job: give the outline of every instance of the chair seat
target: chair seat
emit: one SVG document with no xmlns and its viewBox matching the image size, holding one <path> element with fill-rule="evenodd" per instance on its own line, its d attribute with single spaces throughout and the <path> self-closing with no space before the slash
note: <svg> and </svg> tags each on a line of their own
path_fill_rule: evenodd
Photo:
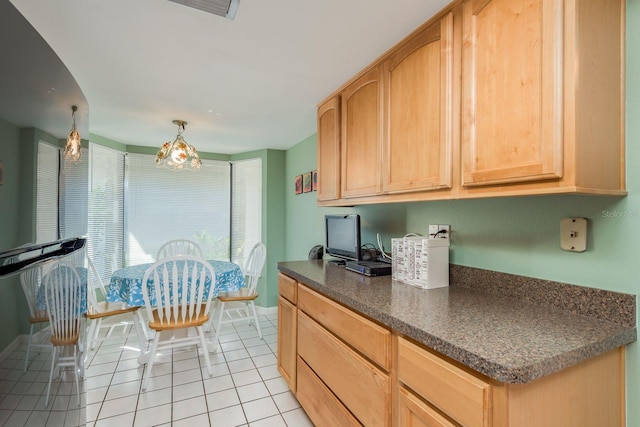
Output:
<svg viewBox="0 0 640 427">
<path fill-rule="evenodd" d="M 37 323 L 48 322 L 49 320 L 48 313 L 44 310 L 35 310 L 34 315 L 29 317 L 29 322 L 33 324 L 33 323 Z"/>
<path fill-rule="evenodd" d="M 250 293 L 248 288 L 242 288 L 235 292 L 223 292 L 219 293 L 217 297 L 219 301 L 225 302 L 242 301 L 249 301 L 254 300 L 258 297 L 258 293 Z"/>
<path fill-rule="evenodd" d="M 172 317 L 171 319 L 164 318 L 162 324 L 159 317 L 157 308 L 153 310 L 153 318 L 149 320 L 149 327 L 157 331 L 180 329 L 191 327 L 201 326 L 209 320 L 209 316 L 206 314 L 206 306 L 202 305 L 200 308 L 199 313 L 191 319 L 186 316 L 183 322 L 182 317 L 182 310 L 178 308 L 177 318 Z"/>
<path fill-rule="evenodd" d="M 130 306 L 125 303 L 121 302 L 109 302 L 103 301 L 98 303 L 94 306 L 89 308 L 85 315 L 88 319 L 96 319 L 100 318 L 113 316 L 126 313 L 134 312 L 140 309 L 140 306 Z"/>
</svg>

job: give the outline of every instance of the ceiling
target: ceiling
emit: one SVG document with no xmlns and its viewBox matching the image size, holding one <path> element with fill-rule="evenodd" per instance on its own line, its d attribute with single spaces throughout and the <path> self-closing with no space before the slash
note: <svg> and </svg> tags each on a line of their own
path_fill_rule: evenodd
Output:
<svg viewBox="0 0 640 427">
<path fill-rule="evenodd" d="M 188 122 L 184 137 L 200 151 L 231 154 L 267 148 L 287 149 L 316 132 L 316 105 L 341 85 L 446 5 L 450 0 L 241 0 L 235 18 L 231 20 L 166 0 L 58 0 L 54 1 L 10 0 L 49 44 L 74 77 L 86 98 L 89 107 L 79 110 L 80 118 L 89 117 L 89 132 L 129 145 L 157 147 L 174 137 L 178 129 L 171 121 L 179 118 Z M 62 106 L 68 110 L 65 129 L 70 127 L 70 107 Z"/>
</svg>

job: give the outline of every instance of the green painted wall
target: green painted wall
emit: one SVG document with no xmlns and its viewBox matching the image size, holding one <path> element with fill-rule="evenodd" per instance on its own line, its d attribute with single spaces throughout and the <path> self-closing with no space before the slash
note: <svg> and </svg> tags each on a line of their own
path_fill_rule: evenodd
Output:
<svg viewBox="0 0 640 427">
<path fill-rule="evenodd" d="M 17 226 L 20 216 L 20 211 L 18 202 L 20 190 L 20 129 L 0 118 L 0 160 L 3 164 L 2 179 L 3 183 L 0 187 L 0 233 L 0 250 L 12 248 L 19 244 Z M 21 323 L 16 321 L 18 317 L 20 288 L 18 275 L 0 279 L 0 322 L 3 326 L 0 330 L 0 350 L 4 348 L 11 343 L 20 332 Z M 28 316 L 24 316 L 25 322 Z"/>
<path fill-rule="evenodd" d="M 426 233 L 429 223 L 447 223 L 452 225 L 451 263 L 634 294 L 640 293 L 640 184 L 640 143 L 640 18 L 640 0 L 627 0 L 627 184 L 628 196 L 623 198 L 592 196 L 546 196 L 410 203 L 349 208 L 317 208 L 316 193 L 294 195 L 294 176 L 316 169 L 317 160 L 315 136 L 305 139 L 287 151 L 286 168 L 286 260 L 306 259 L 309 248 L 324 241 L 323 214 L 331 212 L 357 212 L 362 216 L 363 242 L 374 242 L 376 232 L 380 232 L 387 247 L 390 238 L 409 232 Z M 640 407 L 634 403 L 640 400 L 640 355 L 637 342 L 627 347 L 627 426 L 640 426 Z M 562 251 L 559 245 L 560 220 L 572 216 L 589 218 L 588 250 L 582 254 Z"/>
</svg>

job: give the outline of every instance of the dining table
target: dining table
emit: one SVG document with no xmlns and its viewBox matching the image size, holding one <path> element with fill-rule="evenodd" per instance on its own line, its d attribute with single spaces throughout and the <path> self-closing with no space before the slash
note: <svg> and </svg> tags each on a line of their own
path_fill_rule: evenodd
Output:
<svg viewBox="0 0 640 427">
<path fill-rule="evenodd" d="M 145 306 L 142 290 L 142 284 L 145 273 L 154 263 L 146 263 L 123 267 L 113 272 L 107 290 L 107 294 L 105 298 L 107 302 L 124 302 L 131 306 Z M 245 286 L 244 275 L 240 266 L 232 262 L 217 260 L 207 260 L 212 266 L 214 270 L 215 278 L 213 290 L 209 287 L 206 291 L 204 297 L 214 298 L 221 292 L 229 292 L 236 291 Z M 154 337 L 154 332 L 150 330 L 146 324 L 142 321 L 142 326 L 147 339 L 150 340 Z M 146 362 L 147 358 L 143 351 L 138 360 L 141 364 Z M 216 347 L 215 343 L 209 343 L 210 352 L 214 352 Z M 151 303 L 155 302 L 152 296 Z M 212 283 L 207 279 L 208 284 Z M 150 280 L 149 286 L 153 280 Z"/>
</svg>

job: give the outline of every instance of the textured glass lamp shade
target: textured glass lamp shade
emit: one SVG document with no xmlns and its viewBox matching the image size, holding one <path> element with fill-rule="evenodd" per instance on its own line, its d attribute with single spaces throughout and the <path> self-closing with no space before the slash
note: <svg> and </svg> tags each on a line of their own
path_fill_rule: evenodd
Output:
<svg viewBox="0 0 640 427">
<path fill-rule="evenodd" d="M 73 124 L 71 130 L 67 136 L 67 140 L 64 152 L 65 158 L 70 161 L 75 162 L 79 161 L 81 157 L 81 138 L 79 133 L 76 129 L 75 120 L 75 113 L 77 110 L 77 106 L 72 106 L 72 112 Z"/>
<path fill-rule="evenodd" d="M 156 166 L 176 170 L 200 170 L 202 163 L 196 149 L 184 140 L 181 134 L 184 129 L 185 122 L 175 120 L 174 123 L 178 124 L 179 128 L 179 132 L 176 138 L 173 142 L 167 142 L 162 145 L 156 156 Z"/>
</svg>

